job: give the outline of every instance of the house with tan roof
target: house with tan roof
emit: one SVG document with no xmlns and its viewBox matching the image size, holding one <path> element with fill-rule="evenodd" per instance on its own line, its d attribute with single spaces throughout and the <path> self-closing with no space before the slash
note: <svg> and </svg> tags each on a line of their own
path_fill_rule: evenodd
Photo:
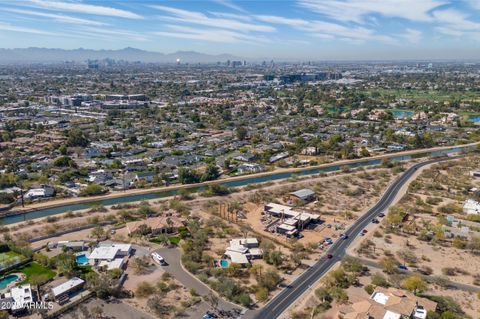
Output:
<svg viewBox="0 0 480 319">
<path fill-rule="evenodd" d="M 343 305 L 339 308 L 339 314 L 345 319 L 405 319 L 409 318 L 418 319 L 426 319 L 428 311 L 436 311 L 437 303 L 425 298 L 418 297 L 411 293 L 406 291 L 394 288 L 387 288 L 377 287 L 369 299 L 365 299 L 351 304 Z"/>
</svg>

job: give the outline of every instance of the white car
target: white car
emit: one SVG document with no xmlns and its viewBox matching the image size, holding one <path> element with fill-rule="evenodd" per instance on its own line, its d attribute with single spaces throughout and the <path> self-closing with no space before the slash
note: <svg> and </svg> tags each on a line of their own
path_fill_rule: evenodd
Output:
<svg viewBox="0 0 480 319">
<path fill-rule="evenodd" d="M 167 263 L 166 262 L 162 256 L 155 252 L 154 251 L 151 255 L 154 261 L 161 265 L 167 265 Z"/>
</svg>

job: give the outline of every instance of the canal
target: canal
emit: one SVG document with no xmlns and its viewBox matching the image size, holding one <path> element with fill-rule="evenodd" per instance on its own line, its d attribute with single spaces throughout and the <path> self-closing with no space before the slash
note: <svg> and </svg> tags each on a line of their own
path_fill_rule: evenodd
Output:
<svg viewBox="0 0 480 319">
<path fill-rule="evenodd" d="M 177 189 L 170 189 L 165 191 L 155 192 L 143 194 L 129 195 L 101 200 L 74 204 L 67 204 L 59 206 L 35 210 L 20 214 L 7 216 L 0 219 L 2 224 L 6 225 L 28 220 L 64 213 L 68 211 L 76 211 L 90 208 L 94 205 L 101 205 L 106 206 L 132 202 L 162 198 L 176 195 Z M 300 171 L 273 173 L 271 175 L 255 176 L 248 178 L 230 181 L 219 181 L 219 185 L 226 187 L 237 187 L 289 178 L 293 176 L 305 176 L 336 171 L 340 170 L 344 167 L 355 168 L 381 164 L 381 159 L 366 160 L 347 164 L 337 165 L 319 168 L 306 168 Z M 472 147 L 465 146 L 463 147 L 458 147 L 408 155 L 397 156 L 393 155 L 389 159 L 393 161 L 403 161 L 415 158 L 421 158 L 438 156 L 462 152 L 467 150 Z M 187 190 L 191 192 L 199 192 L 204 190 L 205 186 L 199 187 L 193 186 Z"/>
</svg>

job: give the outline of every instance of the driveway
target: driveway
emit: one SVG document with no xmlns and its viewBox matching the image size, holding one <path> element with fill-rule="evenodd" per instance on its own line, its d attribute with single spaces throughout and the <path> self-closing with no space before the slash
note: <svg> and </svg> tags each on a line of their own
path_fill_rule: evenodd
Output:
<svg viewBox="0 0 480 319">
<path fill-rule="evenodd" d="M 173 276 L 186 287 L 189 289 L 194 289 L 201 296 L 205 296 L 212 292 L 210 288 L 194 276 L 185 270 L 181 264 L 181 251 L 177 248 L 162 248 L 154 250 L 163 257 L 168 264 L 167 266 L 162 266 L 162 268 Z M 194 311 L 193 309 L 187 313 L 190 318 L 201 318 L 205 312 L 205 311 L 211 309 L 207 302 L 202 301 L 202 303 L 196 306 Z M 218 309 L 229 311 L 235 309 L 242 310 L 241 307 L 227 301 L 222 298 L 219 299 Z"/>
</svg>

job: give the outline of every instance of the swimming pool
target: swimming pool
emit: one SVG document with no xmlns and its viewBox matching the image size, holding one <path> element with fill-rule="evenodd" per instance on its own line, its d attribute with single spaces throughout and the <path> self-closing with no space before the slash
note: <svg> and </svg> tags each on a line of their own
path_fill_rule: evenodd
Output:
<svg viewBox="0 0 480 319">
<path fill-rule="evenodd" d="M 8 287 L 9 285 L 10 284 L 18 280 L 19 278 L 19 276 L 17 275 L 8 275 L 0 279 L 0 289 L 4 289 Z"/>
<path fill-rule="evenodd" d="M 228 260 L 222 259 L 221 259 L 219 263 L 222 268 L 226 268 L 230 265 L 229 264 Z"/>
<path fill-rule="evenodd" d="M 88 260 L 87 256 L 85 254 L 81 254 L 76 256 L 76 260 L 77 264 L 82 265 L 88 264 L 89 261 Z"/>
</svg>

